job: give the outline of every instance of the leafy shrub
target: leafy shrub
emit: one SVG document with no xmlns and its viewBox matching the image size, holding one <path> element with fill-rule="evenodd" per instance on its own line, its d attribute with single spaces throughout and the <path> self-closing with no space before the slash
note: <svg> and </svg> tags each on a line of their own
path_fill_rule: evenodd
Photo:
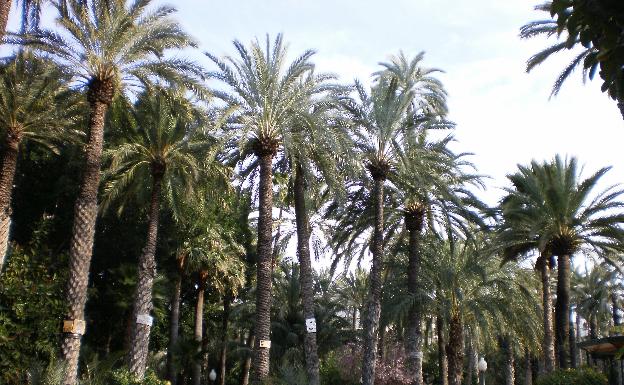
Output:
<svg viewBox="0 0 624 385">
<path fill-rule="evenodd" d="M 582 369 L 578 369 L 558 370 L 546 376 L 539 378 L 536 385 L 608 385 L 608 380 L 604 375 L 590 368 L 586 368 Z"/>
<path fill-rule="evenodd" d="M 110 385 L 170 385 L 169 381 L 159 379 L 154 372 L 150 371 L 147 372 L 142 380 L 140 380 L 135 377 L 126 369 L 120 369 L 112 372 Z"/>
</svg>

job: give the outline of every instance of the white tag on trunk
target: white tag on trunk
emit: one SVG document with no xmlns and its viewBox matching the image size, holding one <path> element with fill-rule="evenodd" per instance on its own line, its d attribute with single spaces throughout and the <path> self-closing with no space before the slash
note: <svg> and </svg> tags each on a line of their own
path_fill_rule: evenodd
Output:
<svg viewBox="0 0 624 385">
<path fill-rule="evenodd" d="M 139 314 L 138 316 L 137 314 L 136 323 L 138 324 L 142 324 L 148 326 L 152 326 L 153 324 L 153 317 L 147 314 Z"/>
<path fill-rule="evenodd" d="M 271 341 L 269 340 L 260 340 L 259 343 L 259 347 L 262 348 L 270 348 L 271 346 Z"/>
<path fill-rule="evenodd" d="M 64 320 L 63 325 L 63 332 L 68 333 L 70 333 L 78 335 L 84 335 L 86 327 L 86 324 L 84 320 Z"/>
<path fill-rule="evenodd" d="M 315 318 L 308 318 L 310 319 L 306 319 L 306 329 L 308 333 L 316 333 L 316 323 Z"/>
</svg>

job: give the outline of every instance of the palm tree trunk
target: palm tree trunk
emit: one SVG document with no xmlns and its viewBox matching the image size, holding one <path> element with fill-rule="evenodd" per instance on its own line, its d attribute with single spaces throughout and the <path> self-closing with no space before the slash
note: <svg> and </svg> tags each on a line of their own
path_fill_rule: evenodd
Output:
<svg viewBox="0 0 624 385">
<path fill-rule="evenodd" d="M 260 170 L 259 195 L 258 237 L 257 246 L 257 275 L 255 336 L 253 367 L 254 373 L 253 384 L 262 384 L 269 374 L 270 342 L 270 326 L 272 294 L 272 252 L 271 248 L 272 232 L 272 202 L 273 198 L 272 171 L 272 160 L 274 152 L 267 150 L 258 152 Z"/>
<path fill-rule="evenodd" d="M 468 350 L 468 357 L 467 374 L 464 383 L 467 385 L 471 385 L 475 384 L 474 379 L 476 373 L 478 376 L 478 361 L 477 352 L 474 345 L 473 337 L 469 335 Z"/>
<path fill-rule="evenodd" d="M 138 280 L 133 307 L 133 320 L 131 342 L 128 354 L 128 366 L 131 373 L 139 379 L 143 378 L 146 367 L 149 349 L 149 342 L 152 319 L 150 314 L 153 307 L 152 297 L 153 283 L 156 276 L 156 266 L 155 257 L 158 235 L 160 196 L 164 169 L 155 169 L 152 173 L 153 182 L 152 187 L 147 236 L 146 244 L 139 259 L 138 272 Z"/>
<path fill-rule="evenodd" d="M 514 385 L 515 381 L 515 377 L 514 356 L 510 338 L 506 336 L 501 339 L 501 346 L 504 353 L 505 373 L 505 385 Z"/>
<path fill-rule="evenodd" d="M 205 271 L 200 272 L 199 286 L 195 311 L 194 338 L 197 343 L 198 349 L 198 353 L 202 351 L 203 333 L 203 317 L 204 299 L 207 274 Z M 196 360 L 193 364 L 192 379 L 192 385 L 201 385 L 202 365 L 201 360 Z"/>
<path fill-rule="evenodd" d="M 0 171 L 0 273 L 2 270 L 8 249 L 9 233 L 11 221 L 11 208 L 13 184 L 19 152 L 19 148 L 22 137 L 22 129 L 8 126 L 4 146 L 5 150 L 2 159 L 2 163 Z"/>
<path fill-rule="evenodd" d="M 8 25 L 8 20 L 12 3 L 12 0 L 0 0 L 0 39 L 3 39 L 6 33 L 7 23 Z"/>
<path fill-rule="evenodd" d="M 177 371 L 175 366 L 173 354 L 178 342 L 179 332 L 180 300 L 181 294 L 182 272 L 180 271 L 177 275 L 171 302 L 170 327 L 168 350 L 167 351 L 167 375 L 168 379 L 172 385 L 176 385 L 177 381 Z"/>
<path fill-rule="evenodd" d="M 384 207 L 384 177 L 374 176 L 374 205 L 375 219 L 373 240 L 371 249 L 372 253 L 372 264 L 369 277 L 369 281 L 370 285 L 367 312 L 364 321 L 364 345 L 362 371 L 362 377 L 363 385 L 373 385 L 375 378 L 375 368 L 377 357 L 377 343 L 379 322 L 381 307 L 382 276 L 383 253 Z"/>
<path fill-rule="evenodd" d="M 438 360 L 439 374 L 441 382 L 441 385 L 448 385 L 448 359 L 446 353 L 446 341 L 444 329 L 445 327 L 445 323 L 442 315 L 438 315 L 436 321 L 437 340 L 438 348 Z"/>
<path fill-rule="evenodd" d="M 529 348 L 525 349 L 524 370 L 524 385 L 532 385 L 533 383 L 533 377 L 532 362 L 531 355 L 528 349 Z"/>
<path fill-rule="evenodd" d="M 412 385 L 423 385 L 423 375 L 422 371 L 423 359 L 422 347 L 423 343 L 422 330 L 422 313 L 419 296 L 420 288 L 419 280 L 420 276 L 421 261 L 420 248 L 420 237 L 423 226 L 424 214 L 423 210 L 410 211 L 405 213 L 405 224 L 409 234 L 408 271 L 408 290 L 413 299 L 413 301 L 408 313 L 408 317 L 406 345 L 408 365 L 411 371 L 412 381 Z"/>
<path fill-rule="evenodd" d="M 461 385 L 462 381 L 463 371 L 464 341 L 463 330 L 463 324 L 461 319 L 461 315 L 457 312 L 451 315 L 451 319 L 449 327 L 449 342 L 446 349 L 448 360 L 448 371 L 449 385 Z"/>
<path fill-rule="evenodd" d="M 297 164 L 294 183 L 294 196 L 297 236 L 297 251 L 299 259 L 301 292 L 303 307 L 303 313 L 305 321 L 312 320 L 315 324 L 314 301 L 314 292 L 311 261 L 309 245 L 310 239 L 310 229 L 309 218 L 306 206 L 305 187 L 305 182 L 302 168 L 300 164 Z M 316 334 L 316 329 L 312 332 L 306 332 L 304 336 L 304 347 L 307 377 L 309 385 L 320 385 L 319 368 L 319 361 L 317 349 Z"/>
<path fill-rule="evenodd" d="M 619 326 L 621 325 L 621 321 L 619 311 L 619 307 L 617 299 L 617 295 L 614 291 L 611 295 L 612 307 L 612 314 L 613 322 L 614 326 Z"/>
<path fill-rule="evenodd" d="M 562 255 L 558 257 L 557 297 L 555 312 L 556 323 L 555 328 L 555 336 L 558 358 L 559 367 L 566 370 L 569 366 L 568 342 L 569 328 L 570 287 L 570 255 Z"/>
<path fill-rule="evenodd" d="M 544 338 L 543 342 L 544 362 L 544 369 L 546 374 L 550 373 L 554 370 L 555 362 L 553 331 L 552 308 L 552 300 L 550 286 L 550 268 L 545 255 L 543 255 L 540 262 L 539 260 L 538 262 L 541 275 L 542 285 L 543 315 L 543 320 Z"/>
<path fill-rule="evenodd" d="M 225 385 L 226 370 L 226 366 L 228 335 L 229 318 L 230 310 L 230 305 L 231 297 L 228 295 L 224 296 L 223 305 L 222 333 L 220 364 L 220 369 L 218 377 L 219 379 L 219 385 Z"/>
<path fill-rule="evenodd" d="M 64 385 L 76 385 L 81 338 L 85 331 L 84 310 L 87 298 L 88 276 L 91 262 L 95 228 L 98 207 L 97 196 L 100 179 L 101 156 L 103 145 L 103 132 L 106 112 L 111 102 L 114 90 L 112 82 L 93 80 L 89 86 L 88 99 L 90 105 L 89 132 L 88 140 L 85 149 L 85 161 L 81 183 L 75 205 L 70 251 L 69 274 L 66 292 L 68 307 L 64 328 L 61 351 L 65 366 Z"/>
<path fill-rule="evenodd" d="M 249 353 L 245 359 L 243 366 L 243 375 L 241 383 L 241 385 L 248 385 L 249 383 L 249 379 L 252 359 L 252 355 L 250 354 Z M 250 349 L 254 346 L 255 342 L 255 337 L 252 330 L 251 332 L 250 330 L 250 334 L 248 338 L 247 345 Z"/>
</svg>

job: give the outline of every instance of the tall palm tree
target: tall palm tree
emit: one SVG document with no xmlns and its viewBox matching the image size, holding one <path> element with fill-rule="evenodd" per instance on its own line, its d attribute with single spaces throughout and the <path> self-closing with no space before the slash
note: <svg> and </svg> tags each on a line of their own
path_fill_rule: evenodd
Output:
<svg viewBox="0 0 624 385">
<path fill-rule="evenodd" d="M 74 222 L 70 247 L 70 270 L 67 293 L 68 309 L 63 340 L 62 354 L 67 363 L 67 375 L 65 383 L 75 385 L 81 337 L 84 332 L 84 308 L 87 296 L 88 273 L 91 261 L 96 215 L 98 210 L 97 195 L 99 182 L 105 115 L 116 93 L 123 93 L 132 88 L 140 88 L 157 80 L 172 83 L 182 83 L 192 90 L 200 90 L 198 79 L 203 74 L 200 68 L 193 63 L 182 59 L 163 57 L 166 50 L 190 47 L 196 45 L 172 17 L 176 9 L 169 7 L 150 8 L 152 0 L 136 0 L 129 4 L 123 0 L 59 0 L 51 3 L 58 12 L 57 23 L 61 32 L 44 29 L 34 31 L 28 34 L 15 36 L 9 42 L 27 46 L 52 58 L 63 71 L 72 75 L 76 81 L 85 86 L 89 107 L 88 133 L 82 179 L 74 210 Z"/>
<path fill-rule="evenodd" d="M 78 113 L 81 107 L 76 94 L 69 89 L 66 77 L 52 63 L 39 59 L 23 51 L 16 56 L 5 60 L 0 69 L 0 123 L 4 136 L 2 163 L 0 171 L 0 271 L 6 257 L 11 219 L 11 207 L 13 184 L 20 149 L 26 142 L 33 142 L 44 146 L 55 153 L 59 153 L 59 146 L 65 141 L 72 138 L 67 134 L 78 121 Z"/>
<path fill-rule="evenodd" d="M 269 371 L 272 256 L 273 160 L 279 152 L 290 153 L 293 149 L 293 130 L 309 112 L 310 99 L 316 93 L 323 91 L 322 87 L 317 87 L 318 81 L 313 82 L 313 87 L 306 86 L 305 80 L 313 71 L 314 67 L 310 60 L 314 52 L 308 50 L 288 65 L 286 61 L 287 48 L 282 39 L 282 35 L 277 35 L 272 47 L 268 37 L 264 48 L 257 39 L 247 48 L 238 41 L 234 42 L 239 58 L 226 57 L 222 60 L 211 54 L 207 54 L 219 69 L 211 75 L 226 85 L 227 91 L 214 91 L 215 95 L 227 103 L 231 115 L 230 120 L 238 145 L 238 158 L 243 161 L 251 156 L 255 157 L 259 171 L 259 209 L 258 224 L 256 312 L 254 358 L 254 382 L 261 383 L 268 375 Z"/>
<path fill-rule="evenodd" d="M 153 281 L 156 275 L 156 266 L 155 255 L 158 238 L 158 229 L 161 200 L 163 196 L 172 208 L 179 206 L 176 201 L 182 199 L 190 199 L 195 191 L 194 187 L 206 169 L 206 157 L 214 142 L 185 121 L 184 112 L 175 111 L 176 103 L 163 94 L 144 93 L 140 97 L 135 107 L 126 119 L 120 118 L 114 114 L 113 122 L 123 133 L 125 141 L 105 152 L 105 156 L 110 161 L 104 193 L 103 209 L 107 209 L 114 201 L 120 200 L 120 211 L 124 208 L 130 197 L 149 191 L 148 227 L 146 243 L 138 262 L 138 280 L 133 307 L 133 320 L 137 320 L 133 327 L 127 361 L 131 372 L 139 378 L 143 377 L 147 358 L 151 321 Z"/>
<path fill-rule="evenodd" d="M 577 252 L 584 249 L 591 250 L 608 263 L 617 266 L 612 253 L 621 250 L 624 239 L 624 214 L 622 210 L 624 203 L 619 200 L 624 192 L 614 186 L 601 191 L 595 191 L 601 177 L 605 175 L 610 168 L 602 168 L 588 178 L 581 179 L 576 159 L 563 160 L 557 155 L 554 160 L 543 164 L 533 161 L 530 166 L 519 166 L 519 172 L 508 176 L 514 187 L 508 190 L 510 201 L 514 202 L 516 215 L 522 219 L 524 237 L 531 242 L 536 242 L 537 248 L 544 256 L 555 255 L 558 260 L 557 299 L 555 311 L 555 340 L 559 366 L 567 369 L 569 362 L 567 344 L 569 327 L 570 269 L 570 258 Z M 545 257 L 542 263 L 548 263 Z"/>
</svg>

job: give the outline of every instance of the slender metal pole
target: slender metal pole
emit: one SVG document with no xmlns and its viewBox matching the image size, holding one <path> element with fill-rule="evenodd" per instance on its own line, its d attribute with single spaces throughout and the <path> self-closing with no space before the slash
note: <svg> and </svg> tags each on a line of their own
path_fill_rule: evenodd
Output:
<svg viewBox="0 0 624 385">
<path fill-rule="evenodd" d="M 485 385 L 485 372 L 483 371 L 479 371 L 480 381 L 479 380 L 479 385 Z"/>
</svg>

